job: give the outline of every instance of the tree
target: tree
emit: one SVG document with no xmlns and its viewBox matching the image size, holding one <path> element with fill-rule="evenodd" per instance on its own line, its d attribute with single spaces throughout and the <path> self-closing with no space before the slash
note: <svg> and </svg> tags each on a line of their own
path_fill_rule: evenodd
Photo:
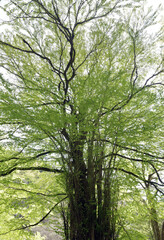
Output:
<svg viewBox="0 0 164 240">
<path fill-rule="evenodd" d="M 57 0 L 47 1 L 42 0 L 20 1 L 11 0 L 4 8 L 10 18 L 11 31 L 2 35 L 0 42 L 1 56 L 0 66 L 7 71 L 1 77 L 1 106 L 2 112 L 1 119 L 2 143 L 1 171 L 2 181 L 10 182 L 17 177 L 16 173 L 23 173 L 22 179 L 27 176 L 30 180 L 23 188 L 24 193 L 23 198 L 27 199 L 23 209 L 33 213 L 29 218 L 25 212 L 22 218 L 12 220 L 17 227 L 10 226 L 8 231 L 25 230 L 40 223 L 54 211 L 55 207 L 61 203 L 64 223 L 65 238 L 72 240 L 97 239 L 101 240 L 118 239 L 120 226 L 118 212 L 121 191 L 130 179 L 149 184 L 162 194 L 163 181 L 158 173 L 164 158 L 162 154 L 163 144 L 162 132 L 163 128 L 163 89 L 162 74 L 164 70 L 162 57 L 159 52 L 157 43 L 163 40 L 161 35 L 150 36 L 147 30 L 154 22 L 157 14 L 149 11 L 145 14 L 143 9 L 139 7 L 142 1 L 130 1 L 79 0 L 75 1 L 69 0 L 61 1 Z M 143 175 L 143 169 L 149 167 L 154 170 L 158 181 L 147 180 Z M 32 172 L 40 173 L 41 184 L 35 187 L 36 180 Z M 59 177 L 62 187 L 56 190 L 53 185 Z M 44 207 L 40 220 L 37 212 L 35 217 L 33 211 L 39 212 Z M 17 181 L 12 189 L 19 192 Z M 43 179 L 46 178 L 46 188 L 44 192 Z M 49 179 L 47 173 L 51 173 L 53 180 Z M 33 195 L 32 189 L 39 193 Z M 30 210 L 28 200 L 32 202 Z M 54 196 L 54 201 L 49 200 Z"/>
</svg>

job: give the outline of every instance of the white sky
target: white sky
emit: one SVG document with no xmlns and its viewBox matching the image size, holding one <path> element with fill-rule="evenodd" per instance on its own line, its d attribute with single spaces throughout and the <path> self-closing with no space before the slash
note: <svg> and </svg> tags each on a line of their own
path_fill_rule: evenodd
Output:
<svg viewBox="0 0 164 240">
<path fill-rule="evenodd" d="M 158 12 L 160 13 L 159 16 L 159 21 L 162 17 L 163 20 L 162 23 L 163 21 L 162 25 L 164 22 L 164 0 L 146 0 L 144 1 L 148 3 L 145 5 L 150 6 L 151 6 L 155 9 L 153 10 L 157 9 L 160 4 L 161 4 L 162 7 L 161 8 L 162 10 Z M 11 0 L 0 0 L 0 23 L 2 23 L 3 20 L 7 20 L 7 17 L 3 10 L 1 8 L 4 4 L 8 3 Z M 2 32 L 5 28 L 4 26 L 0 26 L 0 32 Z M 133 0 L 134 2 L 136 1 L 134 0 Z M 153 32 L 153 27 L 152 30 Z"/>
<path fill-rule="evenodd" d="M 147 0 L 147 2 L 151 3 L 149 4 L 155 7 L 159 5 L 157 4 L 162 4 L 164 8 L 164 0 Z"/>
<path fill-rule="evenodd" d="M 164 0 L 146 0 L 146 2 L 147 2 L 149 6 L 153 6 L 154 9 L 156 9 L 160 3 L 163 7 L 163 17 L 164 15 Z M 3 11 L 2 10 L 1 8 L 0 11 L 0 19 L 4 19 L 5 15 Z M 10 1 L 8 0 L 0 0 L 0 6 L 2 6 L 6 3 Z"/>
<path fill-rule="evenodd" d="M 161 5 L 161 13 L 160 14 L 163 19 L 164 19 L 164 0 L 147 0 L 147 4 L 150 6 L 151 6 L 155 9 L 157 9 L 158 6 Z"/>
</svg>

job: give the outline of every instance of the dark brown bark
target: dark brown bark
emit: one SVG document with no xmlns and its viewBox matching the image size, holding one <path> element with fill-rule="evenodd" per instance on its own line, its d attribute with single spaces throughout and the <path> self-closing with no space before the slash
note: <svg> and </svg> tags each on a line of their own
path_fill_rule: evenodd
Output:
<svg viewBox="0 0 164 240">
<path fill-rule="evenodd" d="M 154 196 L 151 194 L 150 190 L 149 186 L 150 188 L 150 183 L 149 183 L 152 179 L 153 174 L 150 174 L 148 177 L 148 182 L 146 183 L 146 187 L 148 192 L 147 193 L 147 197 L 150 208 L 149 207 L 150 211 L 149 210 L 150 214 L 150 219 L 151 227 L 153 232 L 154 238 L 156 240 L 161 240 L 160 228 L 159 227 L 158 216 L 155 205 L 154 200 Z"/>
<path fill-rule="evenodd" d="M 95 180 L 96 182 L 94 167 L 93 150 L 93 145 L 94 133 L 91 140 L 91 141 L 88 147 L 88 164 L 87 175 L 89 190 L 89 204 L 88 208 L 89 220 L 88 218 L 89 226 L 89 234 L 90 240 L 94 240 L 95 238 L 95 232 L 96 214 L 96 207 L 95 190 Z"/>
<path fill-rule="evenodd" d="M 64 226 L 64 230 L 65 240 L 69 240 L 69 231 L 68 216 L 68 212 L 65 210 L 63 205 L 61 203 L 61 218 L 62 216 Z"/>
<path fill-rule="evenodd" d="M 73 181 L 73 190 L 72 192 L 73 196 L 71 196 L 70 211 L 70 239 L 73 240 L 84 240 L 89 238 L 89 231 L 88 227 L 89 223 L 88 218 L 89 220 L 88 207 L 89 203 L 88 202 L 89 193 L 88 188 L 88 183 L 86 175 L 86 166 L 83 159 L 83 146 L 81 142 L 82 141 L 76 140 L 71 144 L 72 162 L 72 170 L 70 178 L 71 179 L 72 177 Z"/>
<path fill-rule="evenodd" d="M 102 162 L 103 150 L 101 153 L 101 158 L 97 160 L 98 166 L 97 171 L 98 169 L 97 178 L 97 190 L 98 206 L 98 213 L 97 224 L 96 235 L 96 239 L 102 239 L 103 237 L 103 231 L 102 227 L 101 227 L 103 223 L 103 219 L 102 204 L 102 199 L 103 201 L 102 196 Z"/>
<path fill-rule="evenodd" d="M 161 234 L 161 240 L 164 240 L 164 222 L 162 223 Z"/>
<path fill-rule="evenodd" d="M 151 219 L 152 217 L 151 222 L 151 226 L 153 231 L 154 237 L 155 240 L 161 240 L 160 234 L 160 230 L 159 225 L 157 218 L 157 213 L 155 208 L 152 208 L 150 213 L 151 215 Z"/>
<path fill-rule="evenodd" d="M 106 170 L 105 175 L 105 179 L 103 182 L 103 177 L 104 171 L 102 165 L 102 159 L 103 153 L 102 146 L 95 146 L 93 140 L 95 138 L 92 136 L 88 144 L 88 152 L 87 156 L 87 161 L 84 160 L 83 152 L 84 142 L 85 136 L 79 136 L 77 131 L 74 138 L 69 137 L 65 134 L 69 143 L 71 152 L 70 159 L 68 163 L 67 182 L 67 189 L 69 201 L 70 222 L 69 225 L 70 228 L 69 233 L 69 240 L 113 240 L 114 236 L 115 226 L 113 226 L 112 218 L 113 216 L 111 200 L 111 175 L 110 167 Z M 95 152 L 95 147 L 99 150 Z"/>
<path fill-rule="evenodd" d="M 111 240 L 110 236 L 111 234 L 111 225 L 110 227 L 111 219 L 111 209 L 109 208 L 111 208 L 110 204 L 111 206 L 111 200 L 110 183 L 110 179 L 109 172 L 108 172 L 105 180 L 104 189 L 104 196 L 103 213 L 103 228 L 104 238 L 102 239 L 107 240 Z"/>
</svg>

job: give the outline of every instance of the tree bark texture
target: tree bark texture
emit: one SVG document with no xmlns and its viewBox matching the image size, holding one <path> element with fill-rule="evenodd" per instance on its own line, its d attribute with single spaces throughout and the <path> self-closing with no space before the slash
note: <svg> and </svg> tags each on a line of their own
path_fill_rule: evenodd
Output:
<svg viewBox="0 0 164 240">
<path fill-rule="evenodd" d="M 162 223 L 161 234 L 161 240 L 164 240 L 164 222 Z"/>
<path fill-rule="evenodd" d="M 82 142 L 78 139 L 71 144 L 71 166 L 70 171 L 68 174 L 68 180 L 67 184 L 70 210 L 70 240 L 114 240 L 115 230 L 112 224 L 112 211 L 111 194 L 110 177 L 109 173 L 107 173 L 105 182 L 102 182 L 102 165 L 101 161 L 98 161 L 98 171 L 99 172 L 95 173 L 95 161 L 93 155 L 93 142 L 88 147 L 87 165 L 84 159 L 83 146 Z M 96 195 L 98 200 L 96 202 Z"/>
</svg>

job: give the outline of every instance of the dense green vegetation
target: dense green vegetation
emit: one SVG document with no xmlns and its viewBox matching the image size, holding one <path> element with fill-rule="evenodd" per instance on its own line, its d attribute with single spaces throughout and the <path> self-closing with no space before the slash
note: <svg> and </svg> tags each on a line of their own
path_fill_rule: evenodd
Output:
<svg viewBox="0 0 164 240">
<path fill-rule="evenodd" d="M 109 0 L 11 0 L 3 7 L 10 19 L 7 23 L 10 27 L 0 36 L 0 66 L 2 70 L 0 77 L 0 107 L 1 111 L 0 126 L 1 137 L 0 156 L 0 190 L 1 194 L 0 203 L 0 239 L 43 239 L 39 234 L 34 236 L 32 230 L 36 225 L 47 224 L 67 240 L 127 240 L 142 239 L 163 240 L 162 232 L 164 201 L 163 190 L 164 136 L 163 106 L 164 102 L 163 85 L 164 87 L 163 74 L 164 70 L 162 50 L 163 38 L 162 31 L 150 33 L 151 26 L 155 24 L 157 12 L 153 12 L 145 7 L 143 1 Z"/>
</svg>

